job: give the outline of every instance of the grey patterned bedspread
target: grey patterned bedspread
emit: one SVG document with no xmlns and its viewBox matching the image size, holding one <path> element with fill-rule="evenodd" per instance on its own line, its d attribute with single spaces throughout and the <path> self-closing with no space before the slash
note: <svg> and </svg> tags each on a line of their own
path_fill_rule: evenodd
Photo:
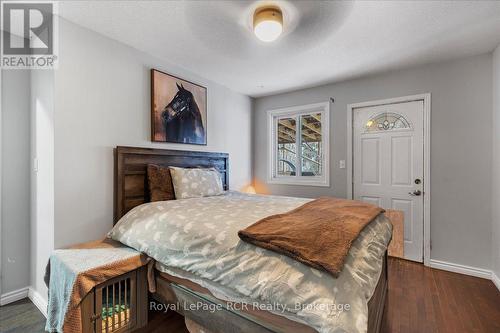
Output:
<svg viewBox="0 0 500 333">
<path fill-rule="evenodd" d="M 340 275 L 336 278 L 284 256 L 241 241 L 237 235 L 238 231 L 269 215 L 287 212 L 311 200 L 299 198 L 243 194 L 238 192 L 228 192 L 220 196 L 166 201 L 144 204 L 133 209 L 122 218 L 109 233 L 109 237 L 147 254 L 156 260 L 158 269 L 175 276 L 186 278 L 207 288 L 217 297 L 232 301 L 258 305 L 274 313 L 308 325 L 320 332 L 367 332 L 368 302 L 375 289 L 381 272 L 384 254 L 391 237 L 392 225 L 382 214 L 368 225 L 353 244 L 346 259 L 344 267 Z"/>
</svg>

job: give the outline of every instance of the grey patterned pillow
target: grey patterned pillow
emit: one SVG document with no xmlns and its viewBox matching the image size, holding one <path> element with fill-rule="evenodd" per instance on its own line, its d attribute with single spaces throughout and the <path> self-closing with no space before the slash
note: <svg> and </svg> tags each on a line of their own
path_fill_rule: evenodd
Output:
<svg viewBox="0 0 500 333">
<path fill-rule="evenodd" d="M 183 199 L 197 197 L 202 197 L 219 195 L 224 192 L 221 177 L 218 171 L 214 168 L 203 169 L 201 168 L 188 168 L 170 167 L 172 181 L 175 193 L 176 199 Z"/>
</svg>

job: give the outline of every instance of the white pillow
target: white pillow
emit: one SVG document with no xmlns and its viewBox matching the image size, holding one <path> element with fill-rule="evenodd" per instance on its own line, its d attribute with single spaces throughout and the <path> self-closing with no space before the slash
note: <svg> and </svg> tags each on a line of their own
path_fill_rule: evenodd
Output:
<svg viewBox="0 0 500 333">
<path fill-rule="evenodd" d="M 221 177 L 219 172 L 214 168 L 203 169 L 201 168 L 188 168 L 170 167 L 172 181 L 175 193 L 176 199 L 182 199 L 198 197 L 213 196 L 219 195 L 224 193 Z"/>
</svg>

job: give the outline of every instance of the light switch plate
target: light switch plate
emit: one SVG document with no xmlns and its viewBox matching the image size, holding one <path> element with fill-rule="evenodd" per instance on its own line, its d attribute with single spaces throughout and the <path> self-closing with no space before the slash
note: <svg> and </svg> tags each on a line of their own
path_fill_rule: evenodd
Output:
<svg viewBox="0 0 500 333">
<path fill-rule="evenodd" d="M 340 160 L 339 163 L 339 168 L 341 169 L 345 169 L 346 167 L 346 161 L 344 160 Z"/>
</svg>

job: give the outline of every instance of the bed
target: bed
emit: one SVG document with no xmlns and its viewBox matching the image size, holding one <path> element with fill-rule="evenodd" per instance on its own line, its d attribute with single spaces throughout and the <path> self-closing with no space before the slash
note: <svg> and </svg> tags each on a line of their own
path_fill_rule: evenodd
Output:
<svg viewBox="0 0 500 333">
<path fill-rule="evenodd" d="M 335 327 L 321 324 L 321 318 L 316 319 L 310 309 L 300 309 L 294 312 L 259 305 L 262 300 L 252 302 L 256 290 L 245 277 L 251 275 L 245 264 L 237 270 L 230 264 L 231 270 L 225 271 L 220 276 L 212 277 L 217 271 L 214 267 L 219 268 L 216 262 L 211 265 L 202 266 L 203 261 L 195 262 L 184 270 L 170 265 L 176 256 L 167 256 L 162 260 L 158 260 L 155 275 L 157 290 L 153 297 L 163 304 L 184 304 L 174 309 L 184 315 L 189 326 L 198 326 L 209 332 L 296 332 L 335 331 Z M 196 204 L 205 207 L 211 212 L 217 209 L 223 209 L 227 202 L 235 203 L 235 208 L 245 202 L 249 205 L 255 205 L 256 200 L 262 207 L 261 214 L 273 212 L 276 206 L 282 206 L 284 210 L 301 204 L 308 199 L 253 196 L 230 192 L 223 197 L 196 200 L 188 199 L 171 202 L 143 205 L 149 201 L 147 185 L 146 169 L 148 164 L 183 167 L 212 167 L 217 169 L 221 175 L 225 191 L 229 189 L 229 158 L 227 154 L 221 153 L 185 151 L 127 147 L 116 147 L 115 152 L 115 223 L 135 207 L 141 206 L 126 216 L 142 210 L 146 215 L 150 209 L 170 211 L 172 206 L 179 206 L 176 210 L 183 210 Z M 360 290 L 354 303 L 359 302 L 358 298 L 365 297 L 367 309 L 367 319 L 352 324 L 356 331 L 375 333 L 380 331 L 381 323 L 387 290 L 387 253 L 385 249 L 376 252 L 380 260 L 371 264 L 373 272 L 369 274 L 354 269 L 354 264 L 346 261 L 346 271 L 354 272 L 359 281 L 368 281 Z M 248 260 L 245 254 L 255 254 L 261 261 L 253 269 L 262 272 L 268 261 L 274 260 L 275 266 L 284 265 L 289 278 L 294 274 L 298 277 L 296 288 L 308 287 L 314 282 L 316 287 L 324 283 L 351 283 L 343 280 L 341 275 L 337 281 L 301 264 L 275 254 L 252 248 L 249 244 L 239 245 L 235 249 L 238 260 Z M 376 235 L 383 222 L 370 223 L 370 229 L 362 231 L 369 235 Z M 147 242 L 138 243 L 133 246 L 147 253 L 152 247 Z M 352 254 L 351 260 L 362 260 L 365 253 Z M 238 289 L 231 285 L 231 281 L 238 281 L 239 286 L 247 287 Z M 209 225 L 202 232 L 208 234 L 213 226 Z M 330 288 L 341 294 L 344 288 Z M 201 253 L 209 243 L 201 244 Z M 209 271 L 205 275 L 192 272 Z M 331 295 L 340 299 L 347 295 Z M 241 306 L 246 303 L 256 305 L 249 307 Z M 150 242 L 154 242 L 156 235 L 152 234 Z M 273 282 L 280 282 L 278 274 Z M 274 199 L 279 205 L 270 204 Z M 194 305 L 186 311 L 186 305 Z M 287 287 L 281 293 L 287 293 Z M 357 321 L 356 317 L 348 321 Z M 237 218 L 237 222 L 245 218 Z M 212 250 L 216 256 L 218 251 Z M 223 246 L 219 251 L 224 251 Z M 214 238 L 214 242 L 220 241 Z"/>
</svg>

